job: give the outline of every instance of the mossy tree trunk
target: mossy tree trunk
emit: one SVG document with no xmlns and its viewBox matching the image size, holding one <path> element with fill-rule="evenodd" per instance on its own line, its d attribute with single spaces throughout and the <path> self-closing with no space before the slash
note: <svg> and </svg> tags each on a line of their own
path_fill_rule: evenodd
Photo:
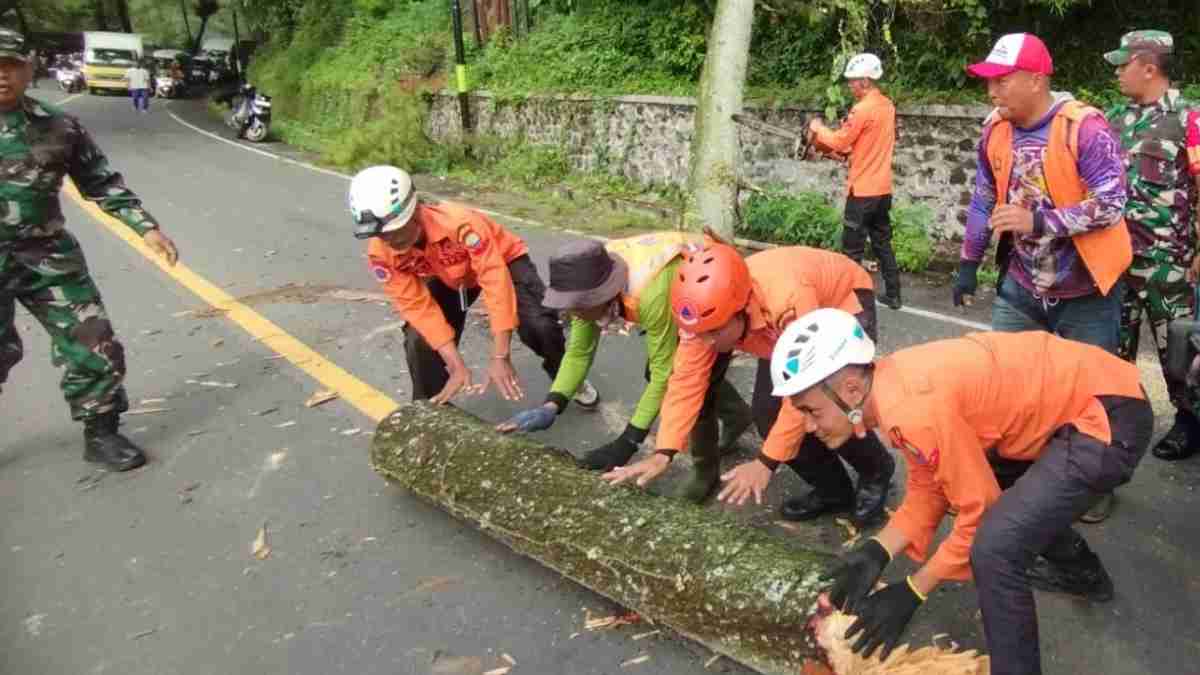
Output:
<svg viewBox="0 0 1200 675">
<path fill-rule="evenodd" d="M 692 145 L 691 184 L 699 219 L 727 240 L 732 240 L 736 223 L 736 203 L 740 158 L 737 131 L 732 115 L 741 111 L 749 57 L 755 0 L 718 0 L 710 33 L 697 104 L 694 139 Z"/>
<path fill-rule="evenodd" d="M 802 660 L 817 654 L 806 627 L 821 586 L 817 577 L 831 560 L 826 554 L 806 551 L 728 517 L 679 501 L 653 496 L 640 489 L 607 486 L 593 473 L 578 468 L 570 454 L 523 437 L 496 434 L 489 425 L 454 408 L 417 403 L 403 406 L 380 423 L 370 452 L 375 471 L 455 515 L 473 523 L 511 547 L 575 581 L 760 672 L 772 674 L 799 673 Z"/>
</svg>

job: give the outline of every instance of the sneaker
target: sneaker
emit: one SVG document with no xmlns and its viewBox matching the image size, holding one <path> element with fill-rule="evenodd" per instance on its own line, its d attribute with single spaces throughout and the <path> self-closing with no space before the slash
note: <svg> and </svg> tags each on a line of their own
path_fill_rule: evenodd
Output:
<svg viewBox="0 0 1200 675">
<path fill-rule="evenodd" d="M 600 395 L 594 386 L 586 379 L 578 389 L 573 399 L 576 404 L 584 408 L 595 408 L 598 404 L 600 399 Z"/>
</svg>

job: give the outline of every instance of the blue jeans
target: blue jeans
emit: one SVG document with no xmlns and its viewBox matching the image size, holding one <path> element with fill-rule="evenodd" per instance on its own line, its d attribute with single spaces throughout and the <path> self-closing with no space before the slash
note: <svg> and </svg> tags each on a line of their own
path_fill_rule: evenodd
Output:
<svg viewBox="0 0 1200 675">
<path fill-rule="evenodd" d="M 1064 338 L 1095 345 L 1116 355 L 1120 334 L 1121 300 L 1124 294 L 1124 281 L 1119 281 L 1106 295 L 1094 294 L 1067 299 L 1056 300 L 1037 297 L 1010 276 L 1005 277 L 993 306 L 992 327 L 994 331 L 1009 332 L 1041 330 L 1053 333 Z"/>
<path fill-rule="evenodd" d="M 134 109 L 138 111 L 148 111 L 149 103 L 149 90 L 144 88 L 131 90 L 131 93 L 133 101 Z"/>
</svg>

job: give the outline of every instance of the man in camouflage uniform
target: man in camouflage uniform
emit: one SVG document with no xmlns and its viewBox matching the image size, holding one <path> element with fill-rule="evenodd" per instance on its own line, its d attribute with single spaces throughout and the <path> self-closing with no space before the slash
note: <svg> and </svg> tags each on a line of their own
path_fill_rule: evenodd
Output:
<svg viewBox="0 0 1200 675">
<path fill-rule="evenodd" d="M 1123 35 L 1120 48 L 1105 55 L 1106 60 L 1115 66 L 1120 89 L 1129 99 L 1106 113 L 1126 152 L 1128 195 L 1125 215 L 1133 241 L 1134 257 L 1127 276 L 1127 288 L 1122 307 L 1120 356 L 1135 362 L 1143 320 L 1148 322 L 1162 364 L 1166 364 L 1167 326 L 1173 320 L 1194 316 L 1194 284 L 1197 265 L 1196 199 L 1200 186 L 1200 163 L 1189 161 L 1188 124 L 1200 108 L 1182 98 L 1170 81 L 1173 52 L 1173 37 L 1164 31 L 1144 30 Z M 1196 389 L 1168 378 L 1167 383 L 1171 400 L 1177 411 L 1174 425 L 1152 450 L 1154 455 L 1165 460 L 1178 460 L 1193 454 L 1200 443 L 1200 397 Z M 1200 158 L 1193 146 L 1191 155 Z"/>
<path fill-rule="evenodd" d="M 24 352 L 14 321 L 17 300 L 37 319 L 51 336 L 53 361 L 66 369 L 60 385 L 75 420 L 84 422 L 85 459 L 121 472 L 145 464 L 145 454 L 118 432 L 118 417 L 128 406 L 123 384 L 125 369 L 123 346 L 115 338 L 98 290 L 89 273 L 79 242 L 65 228 L 59 197 L 65 175 L 71 177 L 81 194 L 140 234 L 148 246 L 174 264 L 177 258 L 176 249 L 115 171 L 77 119 L 24 95 L 33 75 L 24 38 L 12 31 L 0 29 L 0 388 Z"/>
</svg>

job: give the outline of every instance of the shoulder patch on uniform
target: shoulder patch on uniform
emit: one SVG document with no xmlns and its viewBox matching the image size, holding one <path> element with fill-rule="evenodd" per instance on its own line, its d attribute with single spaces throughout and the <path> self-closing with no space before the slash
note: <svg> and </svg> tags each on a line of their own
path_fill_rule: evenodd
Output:
<svg viewBox="0 0 1200 675">
<path fill-rule="evenodd" d="M 373 276 L 381 283 L 386 283 L 391 280 L 392 274 L 391 270 L 386 266 L 379 264 L 373 264 L 370 266 Z"/>
</svg>

